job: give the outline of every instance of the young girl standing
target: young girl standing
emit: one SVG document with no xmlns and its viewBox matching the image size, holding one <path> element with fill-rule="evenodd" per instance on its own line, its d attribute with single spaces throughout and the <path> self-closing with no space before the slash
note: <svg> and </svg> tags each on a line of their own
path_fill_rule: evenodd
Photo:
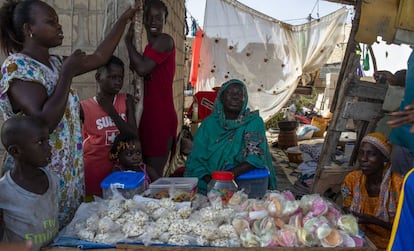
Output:
<svg viewBox="0 0 414 251">
<path fill-rule="evenodd" d="M 165 4 L 160 0 L 146 1 L 144 8 L 144 21 L 148 42 L 143 54 L 138 53 L 133 44 L 134 27 L 131 25 L 125 37 L 125 41 L 130 60 L 131 68 L 139 75 L 144 77 L 143 111 L 139 127 L 139 138 L 142 144 L 143 156 L 144 161 L 150 168 L 155 170 L 154 175 L 150 174 L 153 181 L 163 176 L 164 168 L 169 161 L 170 154 L 174 154 L 178 122 L 173 99 L 173 83 L 175 72 L 175 47 L 173 38 L 162 31 L 168 15 L 168 10 Z"/>
</svg>

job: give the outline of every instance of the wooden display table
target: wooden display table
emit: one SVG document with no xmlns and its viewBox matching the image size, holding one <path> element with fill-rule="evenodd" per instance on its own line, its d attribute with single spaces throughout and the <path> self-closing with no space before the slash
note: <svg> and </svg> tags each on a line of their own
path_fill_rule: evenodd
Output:
<svg viewBox="0 0 414 251">
<path fill-rule="evenodd" d="M 373 251 L 377 250 L 373 244 L 368 241 L 368 246 L 360 248 L 334 248 L 312 247 L 288 247 L 266 248 L 259 247 L 249 248 L 240 248 L 242 247 L 234 248 L 205 247 L 192 247 L 170 246 L 146 246 L 138 245 L 120 244 L 115 247 L 117 248 L 107 249 L 88 249 L 88 251 L 166 251 L 164 250 L 173 251 L 234 251 L 238 250 L 255 251 L 305 251 L 303 250 L 315 251 Z M 79 249 L 75 248 L 55 247 L 50 248 L 46 248 L 41 250 L 48 251 L 79 251 Z"/>
</svg>

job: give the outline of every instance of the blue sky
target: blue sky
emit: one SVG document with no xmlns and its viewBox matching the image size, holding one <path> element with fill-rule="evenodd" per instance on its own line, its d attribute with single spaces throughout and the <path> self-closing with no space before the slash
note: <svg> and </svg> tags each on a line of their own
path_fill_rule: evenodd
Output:
<svg viewBox="0 0 414 251">
<path fill-rule="evenodd" d="M 301 24 L 306 22 L 306 19 L 310 13 L 313 18 L 317 18 L 318 12 L 320 17 L 324 16 L 337 10 L 344 6 L 346 6 L 352 9 L 352 7 L 346 5 L 334 3 L 322 0 L 237 0 L 240 2 L 256 10 L 281 21 L 293 24 Z M 186 0 L 186 5 L 188 12 L 188 17 L 192 16 L 196 19 L 199 25 L 203 28 L 204 11 L 206 0 Z"/>
</svg>

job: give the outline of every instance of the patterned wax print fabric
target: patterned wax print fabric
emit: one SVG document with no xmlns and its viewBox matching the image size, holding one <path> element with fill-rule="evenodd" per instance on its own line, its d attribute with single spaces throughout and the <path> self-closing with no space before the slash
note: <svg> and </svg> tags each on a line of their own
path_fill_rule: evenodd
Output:
<svg viewBox="0 0 414 251">
<path fill-rule="evenodd" d="M 257 168 L 265 168 L 270 171 L 269 184 L 269 189 L 276 189 L 276 178 L 271 156 L 265 132 L 265 126 L 263 120 L 259 115 L 258 111 L 251 112 L 247 106 L 248 102 L 247 89 L 243 82 L 236 80 L 230 80 L 224 84 L 220 89 L 211 115 L 205 118 L 195 136 L 193 144 L 193 148 L 187 160 L 185 170 L 185 176 L 198 178 L 198 192 L 205 194 L 207 193 L 207 185 L 202 177 L 206 175 L 210 175 L 217 170 L 223 170 L 231 166 L 236 166 L 245 161 Z M 220 98 L 222 94 L 231 84 L 239 84 L 243 87 L 244 97 L 244 103 L 241 112 L 236 120 L 226 120 L 225 116 Z"/>
<path fill-rule="evenodd" d="M 71 89 L 69 94 L 65 112 L 61 120 L 54 131 L 50 135 L 50 144 L 52 148 L 52 160 L 48 167 L 57 174 L 59 179 L 59 225 L 62 227 L 69 223 L 83 198 L 84 192 L 84 178 L 82 148 L 82 138 L 80 122 L 80 108 L 79 99 L 75 91 Z M 2 77 L 0 84 L 0 108 L 3 114 L 5 120 L 13 116 L 24 115 L 20 112 L 16 113 L 13 109 L 7 94 L 10 85 L 13 79 L 19 79 L 41 84 L 45 87 L 46 93 L 50 96 L 53 92 L 58 81 L 63 59 L 63 57 L 52 55 L 49 60 L 53 68 L 50 68 L 24 54 L 17 53 L 9 56 L 4 62 L 1 69 Z M 5 163 L 4 169 L 9 169 L 14 165 L 10 155 Z"/>
<path fill-rule="evenodd" d="M 174 105 L 173 92 L 173 83 L 175 72 L 175 46 L 171 52 L 160 52 L 152 48 L 150 44 L 144 49 L 144 56 L 152 60 L 157 63 L 149 76 L 147 76 L 144 84 L 143 107 L 143 111 L 139 127 L 139 134 L 142 146 L 142 151 L 144 156 L 166 156 L 168 141 L 172 136 L 174 146 L 176 140 L 178 120 Z"/>
<path fill-rule="evenodd" d="M 343 206 L 348 208 L 352 211 L 377 217 L 383 221 L 392 223 L 395 216 L 400 192 L 403 179 L 398 173 L 391 173 L 390 167 L 384 171 L 383 179 L 381 186 L 379 197 L 371 197 L 369 196 L 365 187 L 366 177 L 361 170 L 357 170 L 350 173 L 345 177 L 341 190 L 343 198 Z M 360 224 L 360 228 L 375 245 L 378 248 L 386 249 L 391 234 L 390 230 L 371 224 Z"/>
<path fill-rule="evenodd" d="M 414 225 L 414 173 L 414 169 L 411 169 L 406 175 L 404 179 L 403 187 L 400 195 L 399 202 L 392 230 L 391 235 L 390 241 L 387 250 L 392 251 L 399 251 L 414 250 L 414 242 L 412 233 L 412 229 Z"/>
</svg>

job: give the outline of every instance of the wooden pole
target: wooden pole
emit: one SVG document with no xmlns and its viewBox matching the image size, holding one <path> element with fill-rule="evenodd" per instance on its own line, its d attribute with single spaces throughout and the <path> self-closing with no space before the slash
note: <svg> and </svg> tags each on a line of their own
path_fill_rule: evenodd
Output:
<svg viewBox="0 0 414 251">
<path fill-rule="evenodd" d="M 133 94 L 135 102 L 135 116 L 137 127 L 139 127 L 140 121 L 142 115 L 143 109 L 143 101 L 144 83 L 144 79 L 136 73 L 133 73 L 133 80 L 131 84 L 133 85 Z M 134 35 L 135 41 L 134 41 L 136 49 L 138 53 L 142 53 L 142 37 L 144 28 L 143 21 L 143 6 L 144 8 L 143 0 L 135 0 L 135 4 L 140 7 L 141 10 L 137 12 L 134 18 L 134 28 L 135 30 Z"/>
<path fill-rule="evenodd" d="M 355 36 L 358 30 L 361 13 L 362 1 L 364 0 L 358 0 L 356 1 L 355 10 L 355 14 L 354 18 L 352 22 L 352 26 L 347 44 L 347 47 L 345 52 L 337 82 L 337 83 L 334 95 L 331 106 L 331 111 L 332 113 L 335 109 L 338 101 L 338 98 L 340 87 L 345 77 L 349 72 L 347 72 L 347 63 L 350 62 L 349 58 L 351 54 L 351 53 L 355 52 L 356 47 L 357 43 L 355 40 Z"/>
<path fill-rule="evenodd" d="M 374 73 L 377 72 L 378 68 L 377 70 L 377 65 L 376 58 L 371 45 L 368 45 L 368 49 L 372 60 L 374 71 Z"/>
<path fill-rule="evenodd" d="M 334 160 L 335 156 L 336 147 L 339 140 L 342 129 L 344 129 L 346 125 L 346 120 L 341 118 L 341 114 L 345 101 L 346 97 L 345 97 L 347 86 L 352 80 L 355 74 L 357 64 L 359 61 L 359 57 L 355 53 L 357 43 L 355 40 L 355 36 L 358 30 L 361 12 L 362 0 L 357 0 L 356 7 L 355 5 L 356 11 L 352 25 L 351 31 L 343 61 L 339 75 L 331 108 L 333 115 L 332 121 L 328 128 L 327 134 L 322 148 L 320 158 L 315 173 L 314 181 L 310 190 L 310 192 L 315 192 L 318 188 L 318 184 L 325 166 L 330 164 Z"/>
</svg>

